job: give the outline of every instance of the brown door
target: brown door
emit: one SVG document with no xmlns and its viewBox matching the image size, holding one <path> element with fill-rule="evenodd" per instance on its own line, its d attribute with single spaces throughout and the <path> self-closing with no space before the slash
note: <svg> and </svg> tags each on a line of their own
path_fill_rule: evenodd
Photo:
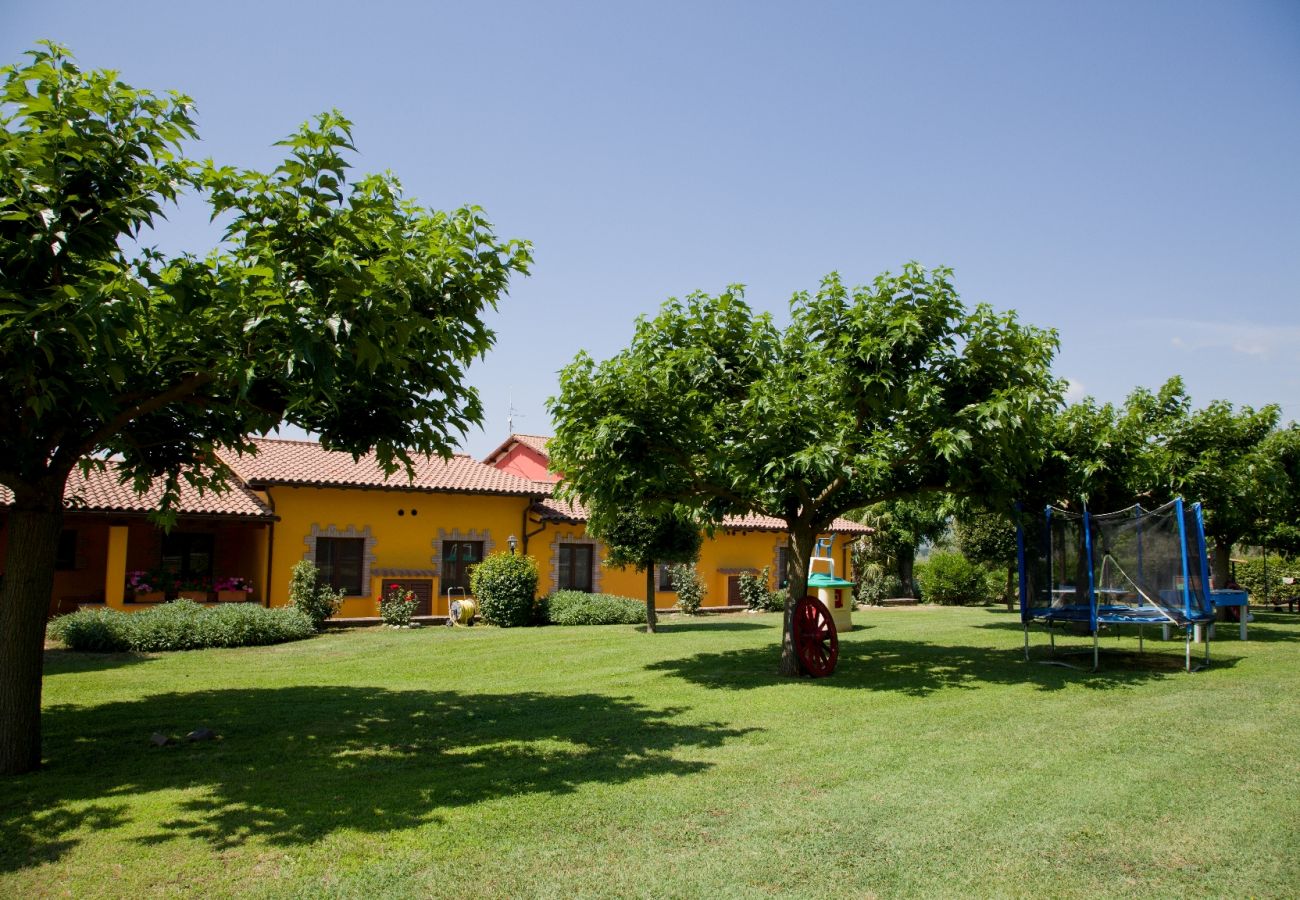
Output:
<svg viewBox="0 0 1300 900">
<path fill-rule="evenodd" d="M 431 579 L 385 579 L 383 595 L 387 596 L 391 589 L 392 585 L 398 585 L 400 589 L 414 592 L 416 600 L 415 616 L 429 616 L 433 614 L 432 607 L 433 588 Z"/>
<path fill-rule="evenodd" d="M 744 605 L 741 597 L 740 586 L 740 577 L 737 575 L 728 576 L 727 583 L 727 605 L 731 606 Z"/>
</svg>

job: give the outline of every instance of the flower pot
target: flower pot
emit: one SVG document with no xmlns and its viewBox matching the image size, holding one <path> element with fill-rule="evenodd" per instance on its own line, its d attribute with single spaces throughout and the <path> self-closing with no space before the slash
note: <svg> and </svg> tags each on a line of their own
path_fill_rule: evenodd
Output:
<svg viewBox="0 0 1300 900">
<path fill-rule="evenodd" d="M 132 601 L 136 603 L 162 603 L 165 599 L 165 593 L 161 591 L 152 591 L 150 592 L 138 592 L 133 594 Z"/>
<path fill-rule="evenodd" d="M 225 590 L 220 590 L 215 592 L 215 598 L 217 602 L 247 602 L 249 599 L 249 592 L 245 591 Z"/>
<path fill-rule="evenodd" d="M 196 602 L 203 603 L 208 601 L 208 591 L 182 590 L 177 593 L 177 599 L 190 600 Z"/>
</svg>

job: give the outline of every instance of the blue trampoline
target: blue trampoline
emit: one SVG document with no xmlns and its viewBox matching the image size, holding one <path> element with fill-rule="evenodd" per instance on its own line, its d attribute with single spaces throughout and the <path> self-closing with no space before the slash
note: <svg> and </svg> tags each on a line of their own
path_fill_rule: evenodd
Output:
<svg viewBox="0 0 1300 900">
<path fill-rule="evenodd" d="M 1104 627 L 1137 626 L 1140 652 L 1144 647 L 1144 627 L 1181 628 L 1185 633 L 1185 665 L 1193 671 L 1191 645 L 1203 633 L 1205 645 L 1204 666 L 1209 664 L 1209 625 L 1214 619 L 1201 504 L 1186 505 L 1179 499 L 1149 511 L 1137 506 L 1117 512 L 1094 515 L 1084 506 L 1082 513 L 1047 506 L 1040 514 L 1024 517 L 1017 531 L 1021 616 L 1025 634 L 1025 658 L 1030 659 L 1029 625 L 1041 621 L 1049 631 L 1052 655 L 1056 656 L 1056 630 L 1063 627 L 1092 635 L 1093 671 L 1099 667 L 1099 631 Z M 1054 658 L 1044 662 L 1069 665 Z"/>
</svg>

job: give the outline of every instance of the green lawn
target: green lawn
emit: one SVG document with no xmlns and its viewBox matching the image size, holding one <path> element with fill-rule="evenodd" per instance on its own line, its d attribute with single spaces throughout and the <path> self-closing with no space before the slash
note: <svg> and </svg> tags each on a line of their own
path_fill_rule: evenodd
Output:
<svg viewBox="0 0 1300 900">
<path fill-rule="evenodd" d="M 1018 619 L 1002 610 L 917 608 L 857 613 L 860 628 L 842 639 L 839 672 L 823 682 L 775 676 L 779 617 L 741 615 L 669 622 L 655 637 L 629 626 L 506 630 L 354 630 L 278 647 L 138 656 L 49 653 L 45 686 L 45 772 L 0 782 L 0 897 L 207 894 L 383 896 L 956 896 L 1293 896 L 1300 892 L 1300 628 L 1295 615 L 1260 613 L 1246 644 L 1221 627 L 1212 669 L 1191 676 L 1180 671 L 1182 643 L 1155 644 L 1156 653 L 1105 656 L 1100 674 L 1023 663 Z M 155 730 L 180 735 L 202 725 L 218 731 L 220 741 L 156 748 L 148 742 Z M 1107 638 L 1104 646 L 1136 651 L 1136 640 Z"/>
</svg>

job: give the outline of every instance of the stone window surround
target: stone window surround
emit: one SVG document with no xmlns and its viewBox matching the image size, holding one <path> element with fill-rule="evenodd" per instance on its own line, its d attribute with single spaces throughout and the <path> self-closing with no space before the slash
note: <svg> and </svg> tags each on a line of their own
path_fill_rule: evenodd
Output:
<svg viewBox="0 0 1300 900">
<path fill-rule="evenodd" d="M 359 529 L 352 524 L 343 529 L 332 523 L 324 527 L 317 523 L 312 523 L 311 532 L 303 538 L 307 549 L 302 558 L 316 564 L 316 538 L 360 538 L 364 540 L 362 558 L 361 584 L 362 594 L 349 596 L 368 596 L 372 568 L 375 562 L 374 546 L 377 542 L 368 524 Z"/>
<path fill-rule="evenodd" d="M 560 560 L 560 544 L 579 544 L 592 546 L 592 593 L 601 593 L 601 586 L 605 546 L 594 538 L 569 532 L 557 532 L 551 544 L 550 571 L 551 582 L 555 590 L 559 590 Z"/>
<path fill-rule="evenodd" d="M 434 552 L 431 558 L 433 572 L 441 581 L 441 567 L 443 559 L 443 541 L 472 541 L 483 542 L 483 558 L 487 557 L 494 551 L 495 543 L 490 534 L 490 529 L 485 528 L 481 532 L 475 529 L 464 532 L 457 528 L 450 531 L 438 528 L 438 536 L 430 542 Z"/>
</svg>

